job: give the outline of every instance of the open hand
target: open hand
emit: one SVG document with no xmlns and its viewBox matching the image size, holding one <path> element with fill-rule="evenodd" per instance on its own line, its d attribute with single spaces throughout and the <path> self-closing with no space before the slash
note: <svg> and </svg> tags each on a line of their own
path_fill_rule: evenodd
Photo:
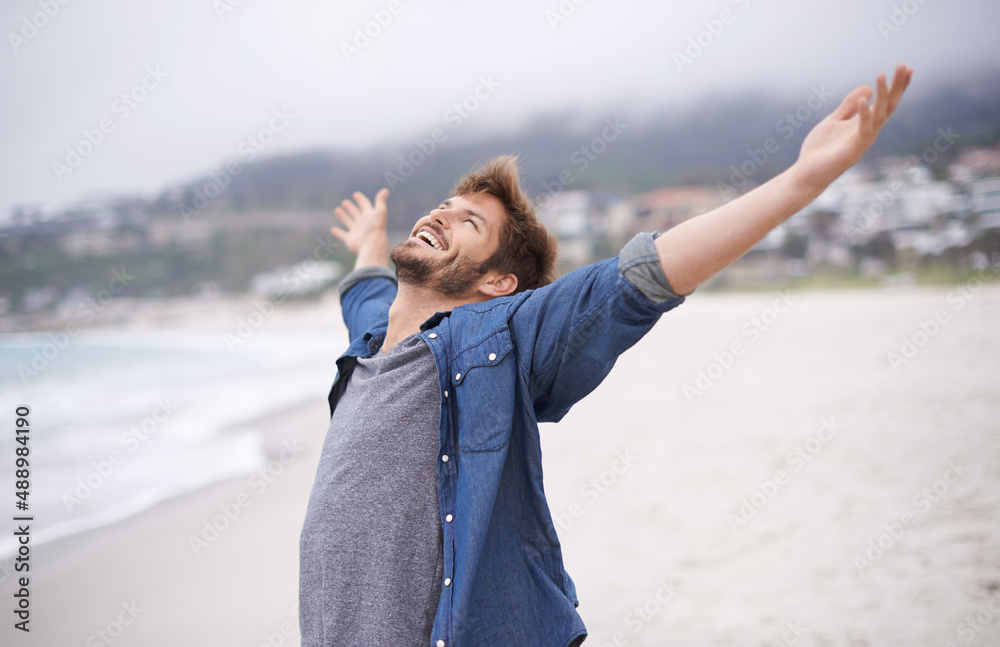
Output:
<svg viewBox="0 0 1000 647">
<path fill-rule="evenodd" d="M 798 160 L 794 167 L 798 178 L 807 185 L 823 189 L 845 171 L 858 162 L 875 141 L 880 131 L 899 103 L 913 73 L 913 69 L 901 64 L 896 68 L 891 86 L 886 86 L 886 74 L 878 75 L 874 104 L 868 106 L 874 92 L 867 85 L 850 92 L 839 107 L 811 130 L 803 142 Z"/>
<path fill-rule="evenodd" d="M 331 234 L 343 242 L 352 253 L 359 254 L 365 245 L 371 242 L 380 243 L 386 236 L 386 228 L 387 210 L 386 201 L 389 194 L 388 188 L 382 188 L 375 196 L 374 205 L 362 192 L 355 192 L 352 196 L 355 200 L 344 199 L 339 207 L 335 207 L 335 213 L 345 227 L 331 226 Z"/>
</svg>

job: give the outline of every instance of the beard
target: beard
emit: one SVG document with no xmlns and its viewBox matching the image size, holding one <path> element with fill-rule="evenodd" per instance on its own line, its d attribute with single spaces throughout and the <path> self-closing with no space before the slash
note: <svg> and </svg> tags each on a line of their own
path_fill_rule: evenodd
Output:
<svg viewBox="0 0 1000 647">
<path fill-rule="evenodd" d="M 392 250 L 390 256 L 396 267 L 396 274 L 399 282 L 421 287 L 428 287 L 445 296 L 454 296 L 466 292 L 490 269 L 488 263 L 477 263 L 458 257 L 438 260 L 422 257 L 412 253 L 410 245 L 421 244 L 409 241 L 396 245 Z"/>
</svg>

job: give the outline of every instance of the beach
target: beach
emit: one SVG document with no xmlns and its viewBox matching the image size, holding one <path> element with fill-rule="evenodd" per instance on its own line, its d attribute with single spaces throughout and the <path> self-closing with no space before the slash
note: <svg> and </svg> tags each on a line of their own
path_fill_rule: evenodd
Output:
<svg viewBox="0 0 1000 647">
<path fill-rule="evenodd" d="M 284 633 L 288 644 L 297 644 L 291 635 L 297 636 L 297 537 L 315 467 L 315 457 L 305 451 L 288 465 L 282 464 L 278 447 L 272 457 L 274 480 L 262 492 L 249 485 L 248 478 L 228 480 L 168 501 L 117 524 L 39 546 L 34 552 L 33 600 L 36 607 L 30 641 L 16 635 L 14 644 L 65 645 L 101 644 L 97 629 L 116 632 L 114 625 L 125 608 L 138 611 L 113 644 L 124 645 L 266 645 L 265 636 Z M 312 404 L 259 421 L 260 425 L 273 425 L 274 437 L 300 443 L 324 425 L 324 407 Z M 206 523 L 223 530 L 205 532 Z M 192 544 L 192 536 L 205 542 Z"/>
<path fill-rule="evenodd" d="M 606 381 L 557 424 L 542 424 L 545 488 L 592 646 L 728 645 L 923 646 L 1000 645 L 1000 285 L 970 281 L 957 286 L 862 290 L 729 294 L 695 293 L 622 357 Z M 317 384 L 301 403 L 242 422 L 264 437 L 264 465 L 175 497 L 116 523 L 31 546 L 31 633 L 16 632 L 10 611 L 0 631 L 2 645 L 297 646 L 298 537 L 327 422 L 326 383 Z M 330 334 L 334 357 L 348 343 L 334 298 L 281 306 L 261 333 Z M 171 329 L 225 334 L 246 304 L 211 309 L 212 316 L 184 316 L 191 303 L 118 320 L 113 327 Z M 17 583 L 6 575 L 0 593 L 9 605 Z M 334 378 L 327 353 L 317 358 Z"/>
</svg>

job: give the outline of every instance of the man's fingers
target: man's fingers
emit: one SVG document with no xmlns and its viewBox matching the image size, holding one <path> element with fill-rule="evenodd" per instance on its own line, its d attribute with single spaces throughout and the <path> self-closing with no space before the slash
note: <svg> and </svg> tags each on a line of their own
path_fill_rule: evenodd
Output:
<svg viewBox="0 0 1000 647">
<path fill-rule="evenodd" d="M 335 213 L 342 222 L 349 227 L 353 226 L 354 220 L 345 210 L 338 206 L 335 209 Z"/>
<path fill-rule="evenodd" d="M 870 133 L 873 129 L 873 118 L 872 109 L 869 107 L 867 99 L 859 100 L 857 106 L 857 111 L 860 121 L 859 131 L 864 135 Z"/>
<path fill-rule="evenodd" d="M 346 199 L 342 201 L 341 206 L 352 218 L 356 218 L 360 217 L 361 213 L 356 204 L 350 200 Z"/>
<path fill-rule="evenodd" d="M 375 204 L 377 208 L 386 209 L 386 202 L 390 192 L 388 188 L 383 187 L 383 188 L 379 190 L 375 196 Z"/>
<path fill-rule="evenodd" d="M 357 203 L 363 211 L 369 211 L 372 209 L 372 205 L 369 199 L 363 193 L 359 192 L 354 192 L 353 196 L 352 196 Z"/>
<path fill-rule="evenodd" d="M 854 116 L 858 109 L 859 99 L 863 98 L 866 103 L 872 95 L 872 91 L 870 87 L 864 86 L 856 89 L 847 95 L 833 115 L 838 120 L 844 120 L 849 119 Z"/>
<path fill-rule="evenodd" d="M 335 237 L 344 242 L 346 242 L 347 236 L 348 236 L 347 232 L 340 228 L 335 226 L 330 228 L 330 233 Z"/>
<path fill-rule="evenodd" d="M 904 92 L 908 86 L 912 76 L 913 70 L 905 65 L 899 65 L 896 70 L 890 90 L 889 109 L 890 114 L 895 111 L 900 102 Z"/>
<path fill-rule="evenodd" d="M 872 113 L 874 118 L 879 124 L 883 123 L 888 116 L 888 104 L 889 90 L 886 81 L 886 74 L 878 74 L 876 86 L 876 98 L 872 108 Z"/>
</svg>

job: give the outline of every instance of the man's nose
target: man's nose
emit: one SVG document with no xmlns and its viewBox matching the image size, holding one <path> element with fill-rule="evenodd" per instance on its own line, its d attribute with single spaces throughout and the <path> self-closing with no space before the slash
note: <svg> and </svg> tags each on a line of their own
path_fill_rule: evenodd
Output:
<svg viewBox="0 0 1000 647">
<path fill-rule="evenodd" d="M 441 211 L 437 211 L 433 216 L 433 220 L 437 223 L 444 228 L 450 228 L 450 219 L 449 212 Z"/>
</svg>

